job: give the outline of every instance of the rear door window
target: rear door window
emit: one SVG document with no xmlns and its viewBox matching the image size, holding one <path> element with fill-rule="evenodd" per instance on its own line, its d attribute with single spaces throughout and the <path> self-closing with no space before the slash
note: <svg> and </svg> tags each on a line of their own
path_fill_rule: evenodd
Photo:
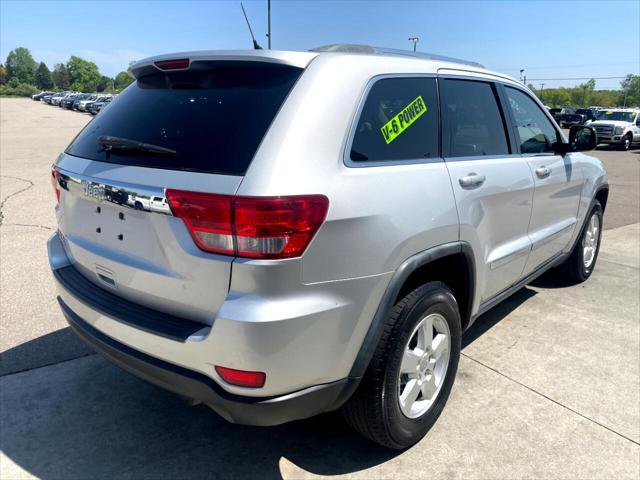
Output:
<svg viewBox="0 0 640 480">
<path fill-rule="evenodd" d="M 443 148 L 445 157 L 465 157 L 505 155 L 510 153 L 503 115 L 499 107 L 494 85 L 487 82 L 449 79 L 443 79 L 440 83 L 443 121 Z"/>
<path fill-rule="evenodd" d="M 200 62 L 192 65 L 191 70 L 176 72 L 159 72 L 140 78 L 126 89 L 80 133 L 67 149 L 68 154 L 99 161 L 125 165 L 210 173 L 241 175 L 245 173 L 261 141 L 283 102 L 303 70 L 295 67 L 254 62 Z M 97 141 L 102 136 L 116 137 L 161 147 L 176 153 L 159 155 L 152 152 L 128 151 L 121 149 L 107 149 Z"/>
<path fill-rule="evenodd" d="M 438 114 L 437 93 L 435 79 L 431 78 L 409 77 L 411 78 L 387 78 L 379 80 L 371 87 L 357 122 L 350 152 L 350 159 L 355 162 L 369 162 L 415 160 L 434 158 L 439 157 L 438 144 Z"/>
</svg>

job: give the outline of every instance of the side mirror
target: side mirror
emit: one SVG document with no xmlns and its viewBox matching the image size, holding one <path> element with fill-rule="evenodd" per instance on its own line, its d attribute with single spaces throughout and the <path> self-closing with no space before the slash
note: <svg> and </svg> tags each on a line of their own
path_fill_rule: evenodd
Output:
<svg viewBox="0 0 640 480">
<path fill-rule="evenodd" d="M 556 154 L 563 155 L 570 152 L 581 151 L 587 151 L 595 149 L 598 143 L 597 138 L 597 134 L 594 128 L 587 125 L 574 125 L 570 127 L 569 139 L 569 143 L 555 142 L 552 146 Z"/>
<path fill-rule="evenodd" d="M 587 151 L 595 149 L 598 143 L 597 140 L 597 134 L 594 128 L 583 125 L 575 125 L 570 128 L 569 141 L 570 151 Z"/>
</svg>

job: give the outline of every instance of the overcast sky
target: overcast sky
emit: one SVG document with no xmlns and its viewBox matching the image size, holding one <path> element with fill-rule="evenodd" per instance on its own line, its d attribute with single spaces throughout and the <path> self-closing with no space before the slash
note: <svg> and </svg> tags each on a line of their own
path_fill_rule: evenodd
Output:
<svg viewBox="0 0 640 480">
<path fill-rule="evenodd" d="M 329 43 L 359 43 L 395 48 L 411 48 L 408 36 L 419 36 L 418 50 L 478 61 L 490 68 L 518 77 L 520 68 L 537 88 L 544 82 L 546 87 L 577 85 L 585 80 L 554 80 L 582 77 L 597 77 L 597 88 L 619 88 L 620 78 L 598 79 L 598 77 L 622 77 L 628 73 L 640 74 L 640 0 L 618 1 L 410 1 L 284 1 L 272 0 L 272 27 L 273 49 L 304 50 Z M 251 48 L 250 38 L 238 1 L 155 2 L 147 1 L 18 2 L 9 0 L 0 0 L 0 62 L 14 47 L 23 46 L 29 48 L 37 61 L 45 61 L 51 69 L 56 62 L 66 62 L 70 55 L 78 55 L 95 62 L 103 73 L 112 76 L 125 69 L 130 61 L 161 53 L 206 49 Z M 266 0 L 248 0 L 244 3 L 259 43 L 266 47 Z"/>
</svg>

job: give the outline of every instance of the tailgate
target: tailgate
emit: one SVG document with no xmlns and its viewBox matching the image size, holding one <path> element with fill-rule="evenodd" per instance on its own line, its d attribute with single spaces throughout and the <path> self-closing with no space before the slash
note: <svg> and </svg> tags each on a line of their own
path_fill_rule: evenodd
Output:
<svg viewBox="0 0 640 480">
<path fill-rule="evenodd" d="M 233 195 L 242 177 L 171 171 L 129 166 L 126 170 L 127 183 L 120 179 L 124 169 L 115 165 L 80 159 L 64 155 L 58 162 L 60 197 L 58 212 L 59 229 L 63 236 L 65 247 L 77 270 L 89 280 L 116 295 L 153 309 L 205 323 L 210 324 L 228 292 L 232 257 L 202 252 L 194 243 L 183 221 L 173 216 L 164 196 L 164 188 L 180 188 L 198 186 L 198 190 Z"/>
</svg>

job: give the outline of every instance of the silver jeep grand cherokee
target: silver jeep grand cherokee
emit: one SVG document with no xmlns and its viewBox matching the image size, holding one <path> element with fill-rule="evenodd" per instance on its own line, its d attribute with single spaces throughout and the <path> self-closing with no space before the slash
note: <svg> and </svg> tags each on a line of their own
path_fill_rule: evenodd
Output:
<svg viewBox="0 0 640 480">
<path fill-rule="evenodd" d="M 348 423 L 370 439 L 391 448 L 405 448 L 422 438 L 443 410 L 456 375 L 463 333 L 480 315 L 551 267 L 572 283 L 589 278 L 597 258 L 608 189 L 606 173 L 599 159 L 577 152 L 595 148 L 595 134 L 590 127 L 574 126 L 568 142 L 540 102 L 523 85 L 472 62 L 361 46 L 335 45 L 308 52 L 260 51 L 192 52 L 151 58 L 134 64 L 129 71 L 137 80 L 83 129 L 52 167 L 59 230 L 48 242 L 49 257 L 64 314 L 75 332 L 110 361 L 148 381 L 209 406 L 229 421 L 254 425 L 273 425 L 341 408 Z"/>
</svg>

